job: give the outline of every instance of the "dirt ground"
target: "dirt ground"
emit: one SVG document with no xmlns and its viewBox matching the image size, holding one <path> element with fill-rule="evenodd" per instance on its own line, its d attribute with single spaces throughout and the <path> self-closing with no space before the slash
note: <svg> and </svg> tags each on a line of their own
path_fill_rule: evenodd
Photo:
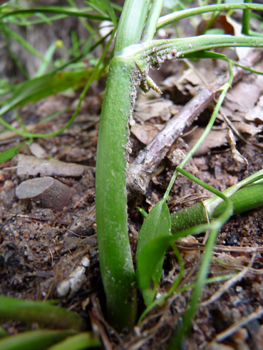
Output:
<svg viewBox="0 0 263 350">
<path fill-rule="evenodd" d="M 0 241 L 0 295 L 33 300 L 57 299 L 59 304 L 88 318 L 88 312 L 92 312 L 98 325 L 107 331 L 102 337 L 104 344 L 115 349 L 165 349 L 170 338 L 182 317 L 192 292 L 187 290 L 168 299 L 164 306 L 156 308 L 128 335 L 118 335 L 106 324 L 101 311 L 105 302 L 100 275 L 96 233 L 95 206 L 95 164 L 100 112 L 106 78 L 94 83 L 82 104 L 80 112 L 72 126 L 57 137 L 35 139 L 30 145 L 25 144 L 16 157 L 0 165 L 0 216 L 1 220 Z M 235 349 L 263 349 L 263 312 L 261 306 L 263 302 L 263 232 L 262 207 L 252 211 L 233 217 L 223 227 L 218 236 L 208 277 L 223 276 L 239 272 L 233 279 L 212 283 L 206 286 L 189 335 L 183 345 L 182 349 Z M 223 113 L 219 115 L 214 128 L 196 155 L 190 160 L 185 169 L 210 185 L 222 191 L 262 168 L 262 126 L 263 118 L 261 97 L 263 92 L 262 78 L 254 74 L 246 74 L 230 91 L 224 104 Z M 225 64 L 215 60 L 201 60 L 197 62 L 171 62 L 164 64 L 160 70 L 151 73 L 164 94 L 149 93 L 146 97 L 139 93 L 134 113 L 135 124 L 131 129 L 131 163 L 144 148 L 172 117 L 176 116 L 186 103 L 202 89 L 206 81 L 208 85 L 225 74 Z M 136 204 L 148 211 L 162 196 L 175 169 L 179 162 L 196 141 L 211 115 L 213 104 L 209 105 L 173 144 L 153 174 L 145 195 L 139 194 L 129 202 L 129 230 L 132 249 L 135 253 L 138 233 L 143 219 L 136 209 Z M 79 91 L 68 94 L 60 94 L 20 108 L 19 113 L 28 129 L 41 133 L 53 131 L 64 125 L 73 113 L 79 97 Z M 180 175 L 172 189 L 169 207 L 172 213 L 189 206 L 212 194 Z M 185 262 L 185 271 L 181 286 L 194 282 L 203 246 L 203 234 L 194 238 L 190 238 L 178 245 Z M 168 289 L 178 274 L 179 266 L 173 253 L 169 251 L 165 259 L 162 281 L 156 293 L 161 294 Z M 234 136 L 240 157 L 235 159 L 227 138 L 228 130 L 223 114 L 227 116 L 243 138 Z M 23 140 L 13 133 L 0 133 L 0 152 L 5 151 Z M 83 265 L 83 258 L 88 258 L 89 262 L 83 271 L 78 286 L 67 283 L 69 274 Z M 25 324 L 8 321 L 2 325 L 11 335 L 28 328 Z M 38 179 L 39 192 L 32 194 L 30 184 L 27 180 Z M 47 115 L 67 109 L 58 116 L 39 124 Z M 15 115 L 11 112 L 4 118 L 17 127 Z M 243 51 L 239 54 L 230 52 L 236 59 L 249 53 Z M 256 67 L 263 72 L 263 63 L 260 59 Z"/>
</svg>

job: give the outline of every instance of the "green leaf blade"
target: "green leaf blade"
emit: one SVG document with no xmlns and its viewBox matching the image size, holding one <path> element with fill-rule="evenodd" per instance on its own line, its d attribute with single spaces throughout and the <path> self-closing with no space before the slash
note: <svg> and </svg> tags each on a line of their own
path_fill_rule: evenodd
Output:
<svg viewBox="0 0 263 350">
<path fill-rule="evenodd" d="M 144 255 L 144 248 L 152 239 L 159 237 L 170 237 L 171 223 L 169 210 L 166 201 L 163 199 L 157 203 L 146 218 L 140 231 L 136 257 L 138 264 L 136 274 L 138 286 L 142 289 L 142 293 L 147 307 L 154 299 L 157 286 L 161 278 L 163 261 L 165 253 L 165 249 L 161 249 L 158 259 L 152 270 L 149 265 L 152 264 L 152 258 L 151 254 Z"/>
<path fill-rule="evenodd" d="M 21 143 L 7 150 L 0 153 L 0 164 L 13 158 L 17 153 L 17 150 L 25 143 Z"/>
<path fill-rule="evenodd" d="M 36 331 L 29 331 L 10 336 L 4 337 L 0 342 L 0 348 L 7 350 L 44 350 L 49 346 L 62 340 L 69 336 L 74 334 L 74 331 L 38 330 Z"/>
<path fill-rule="evenodd" d="M 73 88 L 74 89 L 83 86 L 87 81 L 91 75 L 94 69 L 88 69 L 74 72 L 69 72 L 63 71 L 53 74 L 48 74 L 38 77 L 17 85 L 12 96 L 9 99 L 2 102 L 3 107 L 0 110 L 0 115 L 2 115 L 8 111 L 16 107 L 24 105 L 30 102 L 35 102 L 50 95 L 55 94 L 59 92 L 64 91 L 69 88 Z M 96 79 L 96 76 L 93 78 Z"/>
<path fill-rule="evenodd" d="M 101 341 L 90 332 L 85 332 L 75 335 L 71 336 L 47 349 L 50 350 L 81 350 L 90 348 L 99 347 L 101 348 Z"/>
</svg>

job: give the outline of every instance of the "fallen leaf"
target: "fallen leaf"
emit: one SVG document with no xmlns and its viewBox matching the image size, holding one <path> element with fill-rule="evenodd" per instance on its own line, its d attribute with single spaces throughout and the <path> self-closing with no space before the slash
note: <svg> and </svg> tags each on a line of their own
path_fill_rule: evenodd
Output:
<svg viewBox="0 0 263 350">
<path fill-rule="evenodd" d="M 65 100 L 65 97 L 58 95 L 52 95 L 48 97 L 47 97 L 39 107 L 37 108 L 36 113 L 36 114 L 42 118 L 44 118 L 54 113 L 62 110 L 65 109 L 65 104 L 67 107 L 68 102 L 66 98 Z"/>
<path fill-rule="evenodd" d="M 159 116 L 164 120 L 162 121 L 167 121 L 170 119 L 171 115 L 174 115 L 176 111 L 175 106 L 174 106 L 172 101 L 163 99 L 155 99 L 154 101 L 150 100 L 151 101 L 146 101 L 139 103 L 136 104 L 133 118 L 137 120 L 140 122 L 144 122 L 154 117 L 159 117 Z"/>
<path fill-rule="evenodd" d="M 236 129 L 241 133 L 246 133 L 252 135 L 254 135 L 261 132 L 262 131 L 261 128 L 255 126 L 242 122 L 234 122 L 233 124 Z"/>
<path fill-rule="evenodd" d="M 208 27 L 208 29 L 221 29 L 223 30 L 223 34 L 227 34 L 234 35 L 234 29 L 233 25 L 229 22 L 229 17 L 223 14 L 221 14 L 217 17 L 216 17 L 211 26 Z M 197 28 L 197 35 L 202 35 L 204 32 L 210 20 L 206 20 L 202 19 Z"/>
<path fill-rule="evenodd" d="M 195 156 L 201 156 L 206 154 L 209 153 L 212 148 L 220 147 L 221 146 L 227 144 L 227 137 L 228 131 L 229 130 L 225 129 L 216 130 L 212 129 L 204 141 L 194 155 Z M 204 131 L 206 129 L 202 128 L 197 128 L 194 132 L 184 138 L 184 139 L 188 144 L 190 149 L 194 146 Z"/>
<path fill-rule="evenodd" d="M 47 158 L 47 155 L 45 150 L 38 144 L 34 142 L 29 145 L 30 152 L 33 153 L 31 154 L 38 158 Z"/>
<path fill-rule="evenodd" d="M 232 157 L 235 161 L 241 163 L 249 165 L 248 164 L 248 163 L 245 157 L 244 158 L 236 148 L 236 144 L 233 132 L 231 131 L 233 130 L 228 129 L 228 133 L 227 138 L 229 144 L 231 148 L 231 153 Z"/>
<path fill-rule="evenodd" d="M 145 125 L 143 125 L 136 124 L 131 127 L 131 132 L 136 136 L 139 141 L 146 145 L 148 145 L 163 127 L 163 125 L 144 124 Z"/>
<path fill-rule="evenodd" d="M 263 95 L 262 95 L 259 100 L 255 107 L 254 107 L 245 115 L 245 119 L 248 121 L 254 121 L 258 122 L 263 123 Z"/>
</svg>

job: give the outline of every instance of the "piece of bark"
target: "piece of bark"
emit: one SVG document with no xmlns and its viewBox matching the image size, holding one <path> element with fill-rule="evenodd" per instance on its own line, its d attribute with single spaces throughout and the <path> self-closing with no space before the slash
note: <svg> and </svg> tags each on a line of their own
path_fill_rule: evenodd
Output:
<svg viewBox="0 0 263 350">
<path fill-rule="evenodd" d="M 29 176 L 51 176 L 74 177 L 80 177 L 91 167 L 84 166 L 79 164 L 71 163 L 67 163 L 55 160 L 40 159 L 33 156 L 29 156 L 20 154 L 18 155 L 17 172 L 17 176 L 23 178 Z"/>
<path fill-rule="evenodd" d="M 70 187 L 55 179 L 50 177 L 43 177 L 25 181 L 20 184 L 16 189 L 16 195 L 22 202 L 26 204 L 30 201 L 43 208 L 50 208 L 56 211 L 61 211 L 65 207 L 67 207 L 71 199 L 73 192 Z"/>
<path fill-rule="evenodd" d="M 228 80 L 228 75 L 224 75 L 219 77 L 216 81 L 207 87 L 203 87 L 196 96 L 183 107 L 178 114 L 173 117 L 152 141 L 152 142 L 141 151 L 132 163 L 128 165 L 127 174 L 127 186 L 130 193 L 145 193 L 146 191 L 152 175 L 160 163 L 164 158 L 172 145 L 183 132 L 185 128 L 191 125 L 192 123 L 209 104 L 213 102 L 214 98 L 214 93 Z M 262 58 L 263 52 L 254 50 L 246 58 L 239 61 L 239 64 L 247 67 L 251 67 Z M 234 67 L 233 70 L 234 78 L 233 83 L 235 83 L 243 77 L 246 71 L 242 68 Z"/>
</svg>

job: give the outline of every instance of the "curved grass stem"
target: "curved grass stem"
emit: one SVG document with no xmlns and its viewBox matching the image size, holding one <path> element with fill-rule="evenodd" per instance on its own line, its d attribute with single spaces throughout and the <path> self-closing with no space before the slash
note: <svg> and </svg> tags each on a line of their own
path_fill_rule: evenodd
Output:
<svg viewBox="0 0 263 350">
<path fill-rule="evenodd" d="M 160 17 L 157 26 L 158 29 L 164 26 L 177 21 L 181 19 L 196 15 L 205 13 L 209 12 L 222 11 L 236 10 L 240 9 L 245 10 L 256 10 L 263 11 L 263 5 L 254 3 L 242 3 L 234 4 L 236 3 L 231 3 L 229 4 L 222 4 L 210 5 L 192 8 L 179 11 Z"/>
<path fill-rule="evenodd" d="M 87 328 L 87 324 L 85 320 L 79 315 L 73 312 L 67 310 L 63 308 L 54 306 L 48 303 L 17 299 L 3 296 L 0 296 L 0 318 L 2 318 L 22 321 L 28 323 L 33 322 L 37 322 L 45 326 L 61 329 L 67 329 L 84 330 Z"/>
</svg>

